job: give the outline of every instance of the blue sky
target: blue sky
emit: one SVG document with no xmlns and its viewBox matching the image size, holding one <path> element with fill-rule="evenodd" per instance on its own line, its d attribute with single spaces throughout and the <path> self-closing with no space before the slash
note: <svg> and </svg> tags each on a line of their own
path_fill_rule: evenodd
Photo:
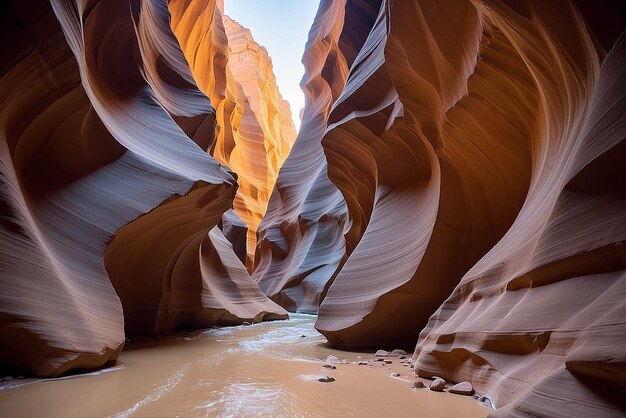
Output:
<svg viewBox="0 0 626 418">
<path fill-rule="evenodd" d="M 295 124 L 299 129 L 299 111 L 304 105 L 304 97 L 299 86 L 304 70 L 301 61 L 307 37 L 319 4 L 319 0 L 224 0 L 226 14 L 250 30 L 257 43 L 265 47 L 271 57 L 280 93 L 290 104 Z"/>
</svg>

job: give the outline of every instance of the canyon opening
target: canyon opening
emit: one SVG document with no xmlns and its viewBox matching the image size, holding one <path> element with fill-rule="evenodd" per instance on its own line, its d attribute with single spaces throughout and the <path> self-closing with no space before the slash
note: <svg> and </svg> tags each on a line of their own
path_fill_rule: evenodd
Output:
<svg viewBox="0 0 626 418">
<path fill-rule="evenodd" d="M 12 0 L 1 4 L 0 123 L 0 416 L 15 417 L 154 416 L 591 417 L 626 417 L 626 13 L 624 1 L 444 0 Z"/>
</svg>

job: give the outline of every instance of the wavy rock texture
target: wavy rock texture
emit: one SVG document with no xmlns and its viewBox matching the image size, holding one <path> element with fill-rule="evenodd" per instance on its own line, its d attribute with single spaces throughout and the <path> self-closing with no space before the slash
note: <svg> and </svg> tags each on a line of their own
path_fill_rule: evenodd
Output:
<svg viewBox="0 0 626 418">
<path fill-rule="evenodd" d="M 0 260 L 2 293 L 0 297 L 0 352 L 3 365 L 25 369 L 42 376 L 54 376 L 73 368 L 92 368 L 114 359 L 124 343 L 124 322 L 129 333 L 151 333 L 181 325 L 204 326 L 218 322 L 230 323 L 253 319 L 285 317 L 286 312 L 262 296 L 216 225 L 233 200 L 236 180 L 189 138 L 202 135 L 199 127 L 193 135 L 186 135 L 191 122 L 212 128 L 216 117 L 208 99 L 199 91 L 168 23 L 167 7 L 164 1 L 116 2 L 54 0 L 50 3 L 18 0 L 4 7 L 2 15 L 3 56 L 0 74 L 1 221 Z"/>
<path fill-rule="evenodd" d="M 223 3 L 212 0 L 172 0 L 168 5 L 171 15 L 171 26 L 178 39 L 200 88 L 209 97 L 217 112 L 217 134 L 211 144 L 206 147 L 214 158 L 236 172 L 239 186 L 234 203 L 234 210 L 247 226 L 247 266 L 251 269 L 256 245 L 256 231 L 266 210 L 268 201 L 280 168 L 288 154 L 296 137 L 296 133 L 288 103 L 282 99 L 278 90 L 271 62 L 266 50 L 255 42 L 250 31 L 223 14 Z"/>
<path fill-rule="evenodd" d="M 303 59 L 305 74 L 301 85 L 305 94 L 305 104 L 300 131 L 293 148 L 280 171 L 266 214 L 259 228 L 257 249 L 252 276 L 267 295 L 288 309 L 316 313 L 327 286 L 341 262 L 345 259 L 346 247 L 344 235 L 349 230 L 345 201 L 337 188 L 329 180 L 326 161 L 321 144 L 331 107 L 343 90 L 349 70 L 373 25 L 378 13 L 379 1 L 322 1 L 309 36 Z M 351 26 L 344 28 L 344 22 L 351 22 Z"/>
<path fill-rule="evenodd" d="M 624 5 L 591 8 L 590 4 L 482 1 L 450 2 L 424 1 L 369 4 L 376 11 L 372 20 L 347 19 L 343 16 L 363 9 L 364 2 L 321 4 L 304 59 L 315 58 L 317 67 L 307 66 L 305 92 L 313 80 L 323 82 L 309 97 L 303 122 L 319 116 L 315 140 L 305 124 L 279 178 L 266 218 L 261 224 L 255 274 L 264 290 L 285 305 L 302 309 L 304 282 L 328 258 L 338 267 L 318 279 L 321 302 L 316 326 L 332 344 L 344 347 L 413 345 L 423 329 L 415 352 L 416 369 L 423 376 L 439 375 L 453 381 L 469 380 L 500 409 L 495 415 L 553 415 L 566 416 L 621 415 L 619 393 L 624 390 L 626 333 L 624 322 L 626 204 L 624 192 L 625 124 L 624 47 L 623 22 L 615 19 Z M 321 251 L 301 242 L 306 235 L 294 227 L 305 209 L 315 176 L 309 171 L 300 178 L 288 168 L 306 145 L 316 165 L 342 194 L 331 207 L 342 208 L 341 216 L 320 206 L 309 230 L 329 219 L 343 219 L 336 229 L 345 228 L 345 250 L 339 241 Z M 337 38 L 358 32 L 360 25 L 369 28 L 350 62 L 325 53 Z M 301 259 L 311 262 L 304 274 L 287 273 L 302 265 Z M 315 30 L 333 25 L 337 32 L 319 33 Z M 334 91 L 326 81 L 339 81 Z M 324 155 L 317 155 L 321 138 Z"/>
<path fill-rule="evenodd" d="M 530 185 L 514 223 L 499 242 L 467 272 L 452 294 L 431 319 L 421 335 L 416 351 L 416 367 L 422 375 L 437 374 L 457 381 L 471 378 L 478 391 L 486 394 L 500 409 L 495 416 L 549 415 L 554 416 L 621 416 L 626 408 L 622 395 L 626 387 L 626 325 L 624 321 L 626 289 L 626 255 L 624 244 L 626 233 L 626 202 L 624 178 L 625 137 L 626 89 L 624 67 L 626 60 L 626 41 L 623 34 L 600 64 L 604 54 L 601 47 L 598 52 L 579 12 L 569 4 L 538 5 L 531 2 L 517 10 L 495 2 L 487 2 L 478 6 L 481 20 L 492 26 L 490 44 L 483 49 L 475 75 L 490 54 L 517 56 L 526 64 L 514 73 L 518 88 L 524 78 L 532 80 L 528 85 L 536 103 Z"/>
</svg>

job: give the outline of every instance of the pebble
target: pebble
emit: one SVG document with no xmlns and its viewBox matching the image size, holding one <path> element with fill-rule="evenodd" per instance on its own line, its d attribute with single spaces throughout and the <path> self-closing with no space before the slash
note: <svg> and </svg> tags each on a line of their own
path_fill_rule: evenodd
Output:
<svg viewBox="0 0 626 418">
<path fill-rule="evenodd" d="M 442 392 L 446 385 L 446 381 L 440 378 L 437 378 L 431 383 L 429 387 L 431 391 L 435 391 Z"/>
<path fill-rule="evenodd" d="M 384 350 L 379 350 L 375 353 L 375 357 L 387 357 L 391 354 L 388 351 Z"/>
<path fill-rule="evenodd" d="M 448 389 L 448 392 L 461 395 L 472 396 L 474 392 L 473 385 L 469 382 L 465 381 L 454 385 Z"/>
<path fill-rule="evenodd" d="M 326 377 L 322 377 L 318 379 L 319 382 L 323 382 L 325 383 L 330 382 L 334 382 L 335 380 L 333 377 L 327 376 Z"/>
<path fill-rule="evenodd" d="M 425 388 L 425 384 L 420 380 L 416 380 L 418 381 L 413 382 L 412 387 L 413 388 Z"/>
<path fill-rule="evenodd" d="M 387 364 L 391 364 L 394 363 L 390 360 L 384 360 L 384 363 Z"/>
<path fill-rule="evenodd" d="M 328 369 L 336 369 L 336 366 L 328 364 L 325 364 L 321 367 Z"/>
<path fill-rule="evenodd" d="M 393 373 L 392 373 L 388 376 L 393 377 L 399 377 L 400 375 L 400 373 L 395 372 Z"/>
<path fill-rule="evenodd" d="M 399 356 L 406 355 L 407 353 L 406 351 L 399 349 L 395 349 L 389 354 L 392 356 Z"/>
<path fill-rule="evenodd" d="M 359 365 L 369 365 L 369 362 L 365 361 L 360 361 L 356 364 Z"/>
</svg>

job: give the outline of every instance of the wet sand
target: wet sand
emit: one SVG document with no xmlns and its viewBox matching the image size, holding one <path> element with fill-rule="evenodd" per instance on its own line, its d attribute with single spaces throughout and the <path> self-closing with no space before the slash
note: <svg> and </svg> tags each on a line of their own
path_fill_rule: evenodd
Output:
<svg viewBox="0 0 626 418">
<path fill-rule="evenodd" d="M 0 417 L 77 417 L 126 416 L 151 417 L 197 416 L 218 417 L 243 416 L 282 417 L 336 417 L 341 416 L 364 417 L 485 417 L 490 410 L 471 397 L 433 392 L 427 389 L 412 389 L 411 384 L 415 379 L 411 369 L 401 364 L 399 358 L 391 358 L 392 364 L 383 366 L 380 361 L 371 366 L 358 366 L 353 362 L 375 358 L 372 353 L 350 353 L 327 348 L 323 337 L 313 328 L 315 316 L 291 314 L 291 320 L 209 330 L 170 337 L 162 341 L 133 344 L 122 352 L 116 365 L 96 373 L 51 380 L 24 379 L 0 385 Z M 331 354 L 351 364 L 335 364 L 336 370 L 323 369 L 324 360 Z M 317 378 L 331 375 L 336 381 L 322 384 Z M 400 372 L 400 377 L 389 377 L 392 372 Z"/>
</svg>

